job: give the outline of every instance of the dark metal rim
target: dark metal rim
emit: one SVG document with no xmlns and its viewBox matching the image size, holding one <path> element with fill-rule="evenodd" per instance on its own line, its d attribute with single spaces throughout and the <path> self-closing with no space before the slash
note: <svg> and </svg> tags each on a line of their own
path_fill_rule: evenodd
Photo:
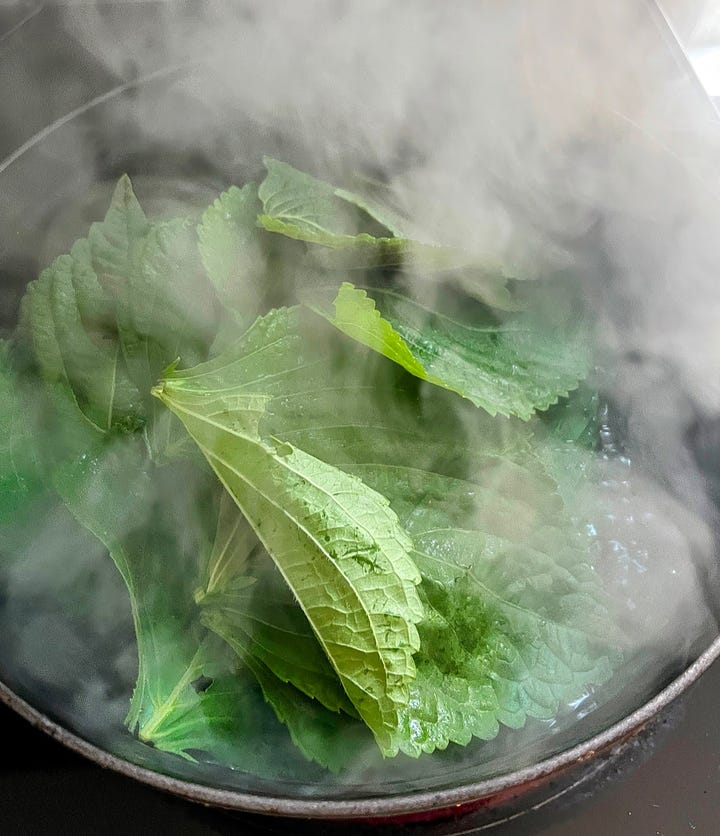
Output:
<svg viewBox="0 0 720 836">
<path fill-rule="evenodd" d="M 70 732 L 41 713 L 0 682 L 0 699 L 35 726 L 74 751 L 105 767 L 153 787 L 202 804 L 231 810 L 280 816 L 327 819 L 345 819 L 401 816 L 469 804 L 540 781 L 609 749 L 639 730 L 661 710 L 686 691 L 710 666 L 720 655 L 720 636 L 683 673 L 655 697 L 640 708 L 603 732 L 572 748 L 532 766 L 497 777 L 445 790 L 410 793 L 388 798 L 363 798 L 351 800 L 303 800 L 250 794 L 234 790 L 215 788 L 166 776 L 121 759 Z"/>
</svg>

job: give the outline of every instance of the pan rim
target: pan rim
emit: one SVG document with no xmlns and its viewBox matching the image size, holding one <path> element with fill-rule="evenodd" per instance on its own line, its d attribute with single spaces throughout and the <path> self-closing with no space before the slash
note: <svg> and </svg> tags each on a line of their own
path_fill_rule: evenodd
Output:
<svg viewBox="0 0 720 836">
<path fill-rule="evenodd" d="M 42 713 L 0 681 L 0 700 L 33 725 L 74 752 L 101 766 L 151 787 L 200 804 L 238 812 L 263 814 L 272 816 L 332 820 L 392 817 L 417 814 L 478 803 L 497 795 L 540 782 L 611 749 L 641 729 L 663 709 L 687 691 L 720 656 L 720 634 L 680 675 L 645 704 L 601 732 L 572 747 L 532 765 L 511 772 L 452 788 L 406 793 L 385 797 L 362 797 L 345 800 L 300 799 L 258 794 L 215 787 L 165 775 L 112 754 L 67 729 Z"/>
</svg>

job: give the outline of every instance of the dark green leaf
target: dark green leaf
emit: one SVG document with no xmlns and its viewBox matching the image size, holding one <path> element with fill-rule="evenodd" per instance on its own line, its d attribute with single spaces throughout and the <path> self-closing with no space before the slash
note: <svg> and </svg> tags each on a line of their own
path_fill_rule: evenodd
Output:
<svg viewBox="0 0 720 836">
<path fill-rule="evenodd" d="M 320 764 L 333 772 L 339 772 L 357 760 L 358 752 L 372 744 L 372 738 L 364 725 L 345 714 L 330 711 L 315 700 L 309 698 L 289 684 L 280 680 L 256 658 L 251 658 L 249 666 L 260 685 L 266 700 L 272 707 L 278 719 L 286 725 L 294 743 L 307 758 Z"/>
</svg>

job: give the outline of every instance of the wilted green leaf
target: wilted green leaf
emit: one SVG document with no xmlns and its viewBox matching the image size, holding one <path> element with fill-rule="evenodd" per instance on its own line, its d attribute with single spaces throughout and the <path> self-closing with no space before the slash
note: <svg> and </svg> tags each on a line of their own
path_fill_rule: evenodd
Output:
<svg viewBox="0 0 720 836">
<path fill-rule="evenodd" d="M 24 399 L 22 386 L 11 364 L 9 343 L 0 340 L 0 522 L 12 518 L 22 505 L 42 488 L 43 480 L 36 436 L 37 428 L 37 417 L 33 403 Z"/>
<path fill-rule="evenodd" d="M 201 585 L 195 596 L 202 609 L 202 622 L 225 639 L 241 658 L 254 657 L 284 682 L 289 682 L 308 696 L 317 700 L 332 711 L 342 710 L 355 716 L 353 707 L 343 689 L 339 678 L 323 651 L 306 618 L 286 583 L 262 547 L 247 520 L 242 516 L 233 500 L 225 493 L 221 502 L 215 543 L 201 576 Z"/>
<path fill-rule="evenodd" d="M 388 498 L 414 543 L 413 554 L 423 576 L 425 616 L 418 626 L 421 637 L 416 677 L 408 682 L 411 700 L 399 709 L 396 730 L 383 748 L 386 753 L 401 751 L 413 755 L 477 737 L 491 738 L 502 724 L 518 727 L 529 717 L 552 717 L 562 703 L 578 698 L 587 686 L 606 680 L 611 670 L 611 625 L 599 580 L 589 565 L 586 548 L 545 466 L 546 451 L 542 426 L 537 421 L 530 426 L 502 419 L 491 419 L 456 401 L 458 421 L 454 423 L 450 397 L 435 389 L 436 396 L 419 398 L 399 383 L 395 366 L 378 357 L 375 365 L 360 362 L 364 350 L 312 323 L 298 310 L 278 311 L 258 321 L 232 351 L 182 375 L 183 396 L 196 407 L 203 391 L 212 403 L 213 420 L 245 422 L 237 408 L 248 391 L 265 390 L 268 401 L 256 415 L 261 435 L 283 438 L 352 473 Z M 455 443 L 474 454 L 456 458 Z M 253 595 L 251 586 L 239 594 Z"/>
<path fill-rule="evenodd" d="M 407 700 L 407 684 L 415 674 L 412 656 L 418 645 L 415 624 L 423 615 L 415 587 L 420 577 L 407 555 L 410 544 L 383 497 L 365 487 L 361 481 L 278 439 L 261 440 L 257 428 L 267 397 L 231 390 L 237 365 L 230 359 L 224 389 L 206 388 L 198 370 L 170 374 L 155 390 L 158 397 L 178 415 L 266 547 L 299 602 L 352 703 L 384 747 L 389 731 L 395 726 L 398 708 Z"/>
<path fill-rule="evenodd" d="M 267 259 L 261 243 L 257 220 L 261 208 L 255 184 L 247 184 L 241 189 L 234 186 L 222 194 L 205 212 L 198 228 L 199 246 L 203 264 L 221 302 L 230 313 L 236 323 L 250 324 L 258 313 L 262 295 L 265 291 L 264 284 Z"/>
<path fill-rule="evenodd" d="M 589 350 L 576 325 L 564 327 L 560 336 L 559 327 L 526 313 L 499 323 L 491 321 L 483 325 L 460 322 L 441 312 L 425 307 L 396 291 L 373 289 L 370 294 L 347 283 L 343 283 L 333 304 L 334 310 L 326 306 L 318 306 L 318 310 L 343 332 L 399 364 L 413 375 L 458 393 L 493 415 L 515 415 L 527 421 L 536 410 L 543 410 L 576 387 L 589 370 Z"/>
<path fill-rule="evenodd" d="M 363 267 L 401 267 L 408 272 L 427 272 L 469 270 L 475 275 L 475 285 L 480 296 L 490 303 L 505 308 L 514 308 L 514 303 L 505 286 L 507 278 L 492 265 L 479 265 L 471 254 L 453 248 L 397 234 L 402 224 L 396 214 L 382 208 L 378 203 L 346 190 L 338 189 L 287 164 L 270 158 L 264 158 L 268 173 L 258 192 L 264 211 L 258 218 L 259 224 L 268 231 L 325 248 L 326 252 L 318 251 L 312 254 L 319 265 L 328 269 L 355 269 Z M 387 229 L 392 235 L 378 235 L 367 232 L 371 219 Z"/>
</svg>

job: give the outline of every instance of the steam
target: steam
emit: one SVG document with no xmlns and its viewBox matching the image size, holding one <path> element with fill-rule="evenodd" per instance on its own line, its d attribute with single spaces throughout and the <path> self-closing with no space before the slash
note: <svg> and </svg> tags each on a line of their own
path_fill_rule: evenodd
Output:
<svg viewBox="0 0 720 836">
<path fill-rule="evenodd" d="M 72 53 L 75 93 L 64 91 L 70 110 L 103 90 L 87 93 L 86 65 L 96 66 L 106 88 L 123 88 L 116 96 L 49 134 L 7 169 L 16 178 L 48 168 L 55 191 L 87 195 L 89 185 L 129 169 L 142 199 L 172 181 L 176 205 L 201 206 L 212 189 L 258 176 L 262 154 L 276 155 L 337 183 L 358 172 L 390 184 L 411 221 L 437 242 L 462 245 L 528 280 L 555 272 L 574 271 L 594 305 L 606 370 L 597 381 L 603 395 L 628 422 L 617 436 L 626 449 L 605 452 L 603 476 L 591 500 L 605 503 L 596 524 L 597 568 L 608 581 L 629 653 L 648 663 L 622 704 L 629 709 L 650 692 L 658 672 L 682 668 L 716 627 L 714 532 L 716 512 L 707 494 L 707 478 L 687 440 L 692 426 L 704 426 L 720 412 L 720 199 L 714 163 L 720 132 L 710 105 L 695 85 L 651 4 L 640 0 L 528 0 L 429 2 L 377 0 L 361 3 L 314 0 L 302 3 L 114 4 L 95 9 L 70 5 L 53 12 Z M 88 226 L 83 214 L 53 230 L 44 258 L 64 250 Z M 517 758 L 529 760 L 546 751 L 545 730 L 530 730 Z M 31 621 L 17 651 L 27 660 L 37 657 L 37 631 L 53 630 Z M 26 577 L 18 567 L 7 594 L 9 600 L 40 577 L 33 564 Z M 37 73 L 24 97 L 40 102 L 43 74 Z M 495 742 L 486 751 L 513 766 L 511 752 Z M 37 127 L 44 104 L 19 117 Z M 44 187 L 35 173 L 30 194 L 42 201 Z M 45 667 L 37 675 L 53 681 L 60 673 Z M 8 242 L 10 257 L 32 258 Z M 12 193 L 21 206 L 26 200 L 19 185 Z M 147 75 L 151 80 L 136 87 L 128 82 Z M 407 769 L 421 782 L 422 766 Z M 568 729 L 552 729 L 558 742 Z M 58 156 L 72 145 L 72 157 Z"/>
</svg>

